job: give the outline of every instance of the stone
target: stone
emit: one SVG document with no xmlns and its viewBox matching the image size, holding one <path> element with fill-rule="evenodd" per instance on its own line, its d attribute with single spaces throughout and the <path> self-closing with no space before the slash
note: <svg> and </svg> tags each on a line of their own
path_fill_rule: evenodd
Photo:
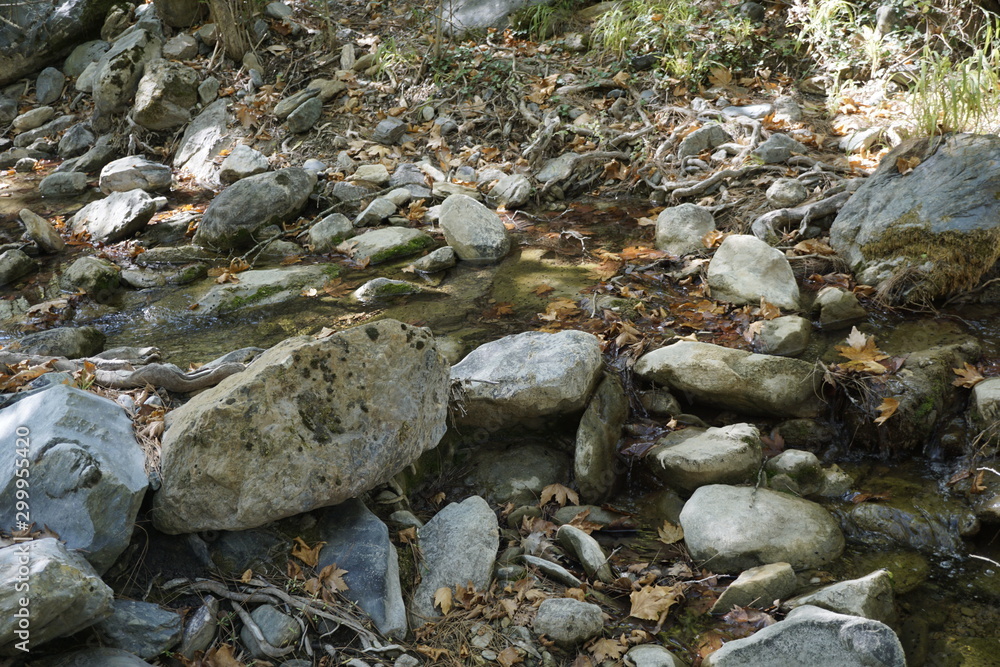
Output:
<svg viewBox="0 0 1000 667">
<path fill-rule="evenodd" d="M 655 644 L 643 644 L 631 647 L 625 655 L 626 663 L 635 667 L 686 667 L 686 663 L 671 654 L 666 647 Z"/>
<path fill-rule="evenodd" d="M 353 223 L 355 227 L 373 226 L 384 224 L 386 220 L 397 212 L 397 205 L 391 201 L 383 197 L 379 197 L 372 200 L 368 205 L 356 218 Z"/>
<path fill-rule="evenodd" d="M 339 213 L 333 213 L 320 220 L 310 227 L 309 234 L 309 242 L 315 252 L 321 253 L 333 251 L 344 240 L 356 234 L 356 230 L 351 220 Z"/>
<path fill-rule="evenodd" d="M 101 331 L 90 325 L 80 327 L 58 327 L 25 335 L 7 349 L 15 349 L 22 353 L 43 356 L 55 356 L 73 359 L 93 356 L 103 351 L 106 338 Z"/>
<path fill-rule="evenodd" d="M 81 74 L 77 78 L 74 86 L 78 92 L 92 93 L 94 84 L 94 80 L 97 74 L 99 67 L 99 60 L 88 64 Z"/>
<path fill-rule="evenodd" d="M 214 47 L 218 40 L 218 29 L 215 23 L 206 23 L 195 31 L 196 37 L 204 44 L 210 47 Z"/>
<path fill-rule="evenodd" d="M 113 192 L 106 198 L 92 202 L 76 213 L 70 221 L 71 227 L 75 233 L 86 231 L 92 240 L 104 243 L 113 243 L 129 238 L 143 229 L 156 211 L 156 203 L 147 193 L 139 189 L 135 189 L 125 192 Z"/>
<path fill-rule="evenodd" d="M 353 181 L 360 181 L 370 183 L 379 186 L 384 186 L 388 184 L 390 176 L 385 166 L 380 163 L 367 165 L 364 164 L 357 166 L 354 173 L 348 180 Z"/>
<path fill-rule="evenodd" d="M 88 124 L 84 123 L 77 123 L 68 129 L 59 142 L 58 147 L 58 153 L 61 158 L 72 158 L 83 154 L 87 152 L 97 139 Z"/>
<path fill-rule="evenodd" d="M 3 613 L 0 617 L 0 643 L 6 654 L 13 649 L 28 651 L 53 639 L 70 635 L 92 625 L 109 615 L 112 610 L 113 592 L 102 581 L 91 565 L 79 554 L 67 548 L 55 538 L 43 538 L 10 546 L 0 549 L 0 607 Z M 19 627 L 18 613 L 24 609 L 30 609 L 30 629 Z M 26 592 L 18 583 L 18 577 L 30 581 L 29 607 L 21 604 Z"/>
<path fill-rule="evenodd" d="M 490 191 L 489 198 L 491 205 L 501 208 L 512 209 L 517 209 L 528 203 L 532 190 L 531 182 L 527 177 L 521 174 L 512 174 L 501 177 Z"/>
<path fill-rule="evenodd" d="M 579 588 L 583 586 L 583 582 L 565 568 L 558 564 L 540 557 L 525 554 L 521 556 L 524 563 L 536 569 L 543 574 L 553 580 L 566 586 Z"/>
<path fill-rule="evenodd" d="M 347 90 L 347 83 L 338 79 L 332 80 L 321 78 L 315 78 L 308 84 L 307 89 L 315 89 L 319 91 L 318 95 L 319 99 L 325 103 Z"/>
<path fill-rule="evenodd" d="M 43 140 L 54 137 L 71 126 L 77 121 L 73 115 L 66 114 L 58 117 L 36 128 L 23 132 L 14 138 L 14 147 L 30 147 L 43 150 L 48 154 L 53 153 L 54 142 Z"/>
<path fill-rule="evenodd" d="M 757 336 L 755 349 L 764 354 L 791 357 L 797 357 L 805 351 L 810 341 L 812 325 L 808 319 L 799 316 L 791 315 L 764 321 Z"/>
<path fill-rule="evenodd" d="M 813 452 L 789 448 L 767 461 L 765 465 L 765 471 L 769 488 L 776 490 L 804 496 L 816 494 L 823 488 L 825 481 L 821 463 Z"/>
<path fill-rule="evenodd" d="M 218 97 L 218 93 L 221 84 L 217 78 L 213 76 L 208 76 L 200 83 L 197 90 L 199 102 L 205 107 L 215 101 Z"/>
<path fill-rule="evenodd" d="M 814 309 L 819 309 L 819 319 L 820 327 L 825 330 L 835 330 L 847 328 L 867 320 L 868 314 L 853 292 L 832 286 L 822 288 L 817 295 L 814 304 Z"/>
<path fill-rule="evenodd" d="M 273 605 L 263 604 L 254 609 L 250 616 L 259 629 L 265 641 L 272 646 L 279 649 L 296 644 L 302 633 L 302 629 L 294 617 L 284 613 Z M 252 655 L 258 658 L 267 658 L 268 656 L 248 626 L 244 625 L 240 633 L 240 639 Z"/>
<path fill-rule="evenodd" d="M 520 424 L 546 421 L 539 418 L 576 413 L 583 409 L 600 380 L 603 364 L 598 339 L 591 334 L 569 330 L 554 333 L 532 331 L 505 337 L 478 347 L 451 369 L 452 381 L 461 383 L 460 414 L 456 414 L 457 424 L 481 427 L 491 431 Z"/>
<path fill-rule="evenodd" d="M 125 650 L 144 659 L 152 659 L 164 652 L 172 649 L 180 643 L 183 629 L 182 617 L 176 612 L 164 609 L 154 603 L 126 600 L 114 600 L 112 615 L 96 624 L 95 628 L 107 646 Z"/>
<path fill-rule="evenodd" d="M 472 471 L 465 479 L 465 484 L 480 491 L 490 501 L 497 504 L 511 502 L 517 505 L 536 505 L 545 486 L 555 483 L 567 484 L 569 480 L 570 462 L 567 455 L 551 448 L 530 443 L 525 443 L 500 450 L 480 448 L 470 454 L 469 461 Z"/>
<path fill-rule="evenodd" d="M 844 548 L 844 537 L 837 522 L 825 508 L 813 502 L 762 488 L 709 485 L 698 488 L 684 506 L 680 516 L 686 544 L 694 560 L 708 564 L 712 571 L 732 573 L 756 566 L 785 561 L 797 569 L 819 568 L 839 557 Z"/>
<path fill-rule="evenodd" d="M 410 202 L 412 198 L 411 192 L 406 187 L 401 187 L 393 190 L 386 194 L 385 198 L 395 205 L 397 208 L 404 206 Z"/>
<path fill-rule="evenodd" d="M 639 392 L 638 397 L 641 405 L 650 415 L 657 416 L 666 416 L 670 417 L 682 414 L 683 411 L 678 401 L 668 390 L 660 388 L 653 389 Z"/>
<path fill-rule="evenodd" d="M 452 247 L 461 260 L 482 263 L 494 263 L 502 259 L 509 252 L 511 243 L 506 229 L 496 213 L 470 197 L 460 194 L 454 194 L 445 199 L 441 208 L 440 224 L 448 245 Z"/>
<path fill-rule="evenodd" d="M 200 393 L 173 413 L 162 442 L 162 485 L 153 498 L 153 522 L 159 530 L 172 534 L 208 530 L 241 530 L 320 507 L 337 504 L 385 482 L 438 442 L 445 431 L 449 380 L 445 361 L 439 356 L 432 336 L 427 331 L 387 319 L 338 332 L 320 341 L 309 337 L 290 338 L 267 350 L 245 370 Z M 289 484 L 288 479 L 310 480 L 308 484 Z M 237 450 L 247 453 L 234 459 L 230 452 Z"/>
<path fill-rule="evenodd" d="M 147 192 L 152 192 L 168 190 L 172 182 L 172 173 L 169 166 L 151 161 L 139 155 L 134 155 L 111 161 L 105 165 L 100 172 L 99 185 L 101 190 L 105 195 L 114 192 L 126 192 L 137 189 Z"/>
<path fill-rule="evenodd" d="M 393 299 L 397 297 L 417 294 L 425 291 L 421 286 L 407 281 L 389 279 L 382 276 L 368 281 L 352 293 L 352 298 L 358 302 L 365 304 Z"/>
<path fill-rule="evenodd" d="M 773 355 L 756 354 L 701 342 L 679 341 L 643 355 L 635 365 L 635 372 L 641 377 L 687 394 L 694 401 L 750 414 L 765 414 L 802 417 L 817 416 L 823 404 L 816 396 L 820 380 L 812 363 Z"/>
<path fill-rule="evenodd" d="M 745 482 L 752 479 L 760 467 L 762 459 L 762 446 L 759 432 L 756 427 L 746 423 L 739 423 L 723 427 L 707 429 L 692 427 L 672 432 L 660 439 L 644 460 L 648 461 L 653 473 L 673 488 L 688 492 L 709 484 L 729 484 Z"/>
<path fill-rule="evenodd" d="M 102 168 L 111 161 L 116 153 L 110 141 L 111 135 L 102 135 L 86 153 L 75 159 L 64 161 L 56 171 L 63 171 L 63 167 L 67 167 L 64 171 L 74 171 L 86 174 L 94 172 Z"/>
<path fill-rule="evenodd" d="M 282 2 L 275 1 L 268 3 L 265 7 L 265 14 L 270 17 L 280 20 L 290 19 L 292 16 L 292 8 L 288 5 Z"/>
<path fill-rule="evenodd" d="M 743 571 L 722 593 L 710 610 L 710 613 L 727 613 L 735 607 L 765 609 L 775 606 L 776 601 L 785 599 L 798 588 L 798 581 L 792 566 L 784 561 L 751 568 Z"/>
<path fill-rule="evenodd" d="M 297 216 L 305 206 L 316 182 L 316 175 L 297 167 L 292 167 L 245 178 L 228 187 L 214 199 L 205 212 L 193 240 L 196 244 L 213 248 L 220 251 L 252 246 L 260 240 L 259 236 L 264 228 L 290 220 Z"/>
<path fill-rule="evenodd" d="M 628 401 L 620 378 L 615 373 L 605 373 L 603 379 L 596 389 L 584 412 L 576 433 L 574 459 L 574 476 L 581 498 L 588 502 L 599 502 L 607 499 L 615 489 L 620 473 L 617 456 L 617 448 L 629 410 Z"/>
<path fill-rule="evenodd" d="M 41 105 L 48 105 L 58 100 L 61 96 L 66 77 L 58 69 L 51 67 L 47 67 L 38 74 L 36 79 L 35 92 L 36 102 Z"/>
<path fill-rule="evenodd" d="M 417 165 L 410 163 L 401 163 L 396 168 L 390 177 L 388 184 L 391 187 L 401 187 L 409 185 L 415 185 L 423 187 L 427 185 L 427 177 L 420 169 Z"/>
<path fill-rule="evenodd" d="M 809 196 L 809 191 L 802 183 L 795 179 L 789 178 L 779 178 L 767 189 L 766 196 L 769 204 L 778 208 L 789 208 L 797 206 L 805 201 Z"/>
<path fill-rule="evenodd" d="M 574 526 L 566 524 L 560 527 L 557 532 L 557 539 L 564 549 L 575 557 L 581 564 L 589 577 L 598 579 L 605 583 L 611 583 L 615 578 L 608 561 L 608 557 L 595 539 L 582 530 Z"/>
<path fill-rule="evenodd" d="M 983 429 L 994 428 L 996 424 L 1000 424 L 1000 378 L 988 378 L 974 385 L 972 390 L 971 405 L 970 411 L 973 422 Z"/>
<path fill-rule="evenodd" d="M 717 228 L 713 214 L 706 208 L 694 204 L 687 203 L 667 208 L 658 215 L 656 223 L 656 248 L 677 256 L 707 251 L 702 239 Z"/>
<path fill-rule="evenodd" d="M 330 564 L 347 571 L 343 578 L 348 587 L 342 594 L 361 608 L 384 636 L 401 639 L 407 634 L 407 621 L 399 577 L 398 555 L 389 537 L 388 527 L 358 499 L 353 499 L 325 510 L 319 515 L 318 526 L 320 537 L 325 543 L 319 554 L 316 570 L 321 571 Z"/>
<path fill-rule="evenodd" d="M 470 585 L 478 591 L 486 591 L 489 585 L 499 544 L 499 529 L 496 516 L 484 499 L 478 496 L 472 496 L 459 503 L 450 503 L 417 531 L 422 557 L 418 567 L 421 578 L 413 596 L 409 609 L 411 626 L 415 628 L 442 615 L 434 603 L 435 592 L 444 586 L 453 589 Z"/>
<path fill-rule="evenodd" d="M 120 289 L 120 268 L 111 261 L 93 256 L 81 256 L 75 260 L 64 272 L 60 279 L 60 286 L 68 291 L 82 290 L 99 303 L 111 301 Z"/>
<path fill-rule="evenodd" d="M 198 315 L 218 315 L 243 310 L 264 308 L 299 300 L 303 291 L 311 289 L 320 290 L 330 278 L 336 276 L 336 270 L 331 271 L 329 266 L 317 265 L 306 265 L 244 271 L 239 274 L 239 283 L 214 284 L 197 302 L 197 307 L 191 312 Z"/>
<path fill-rule="evenodd" d="M 782 252 L 753 235 L 730 235 L 723 241 L 710 262 L 707 274 L 708 283 L 715 299 L 737 304 L 759 304 L 761 299 L 781 308 L 795 310 L 799 308 L 800 295 L 798 286 L 788 260 Z"/>
<path fill-rule="evenodd" d="M 18 249 L 12 249 L 3 252 L 0 256 L 0 285 L 7 285 L 37 270 L 38 266 L 35 261 L 22 251 Z"/>
<path fill-rule="evenodd" d="M 20 133 L 32 130 L 43 126 L 55 117 L 56 113 L 55 109 L 50 106 L 41 106 L 32 109 L 17 116 L 11 123 L 11 129 L 15 132 Z"/>
<path fill-rule="evenodd" d="M 187 622 L 184 629 L 179 653 L 188 659 L 193 658 L 196 651 L 206 651 L 215 639 L 216 632 L 218 627 L 219 601 L 209 595 L 201 606 L 187 617 Z"/>
<path fill-rule="evenodd" d="M 804 606 L 792 611 L 784 621 L 765 627 L 749 637 L 728 642 L 702 662 L 703 667 L 782 667 L 786 665 L 836 665 L 844 667 L 905 667 L 904 653 L 898 638 L 888 626 L 877 621 L 835 613 L 812 606 Z"/>
<path fill-rule="evenodd" d="M 25 157 L 17 161 L 14 166 L 15 173 L 30 173 L 34 171 L 38 163 L 37 159 Z"/>
<path fill-rule="evenodd" d="M 741 106 L 728 106 L 721 109 L 722 116 L 731 117 L 743 117 L 758 120 L 762 120 L 773 112 L 774 108 L 771 104 L 765 103 Z"/>
<path fill-rule="evenodd" d="M 328 168 L 327 164 L 320 160 L 313 158 L 311 158 L 304 161 L 301 167 L 306 170 L 317 174 L 317 176 L 324 173 Z"/>
<path fill-rule="evenodd" d="M 86 175 L 79 172 L 54 172 L 43 178 L 38 187 L 39 193 L 42 197 L 51 198 L 63 198 L 72 197 L 85 193 L 88 187 Z"/>
<path fill-rule="evenodd" d="M 406 122 L 394 117 L 388 117 L 378 123 L 372 134 L 372 141 L 386 145 L 392 145 L 398 143 L 406 133 L 408 126 Z"/>
<path fill-rule="evenodd" d="M 29 209 L 25 208 L 20 210 L 19 216 L 26 229 L 27 234 L 36 244 L 42 252 L 51 253 L 59 252 L 65 248 L 65 242 L 48 220 L 36 214 Z"/>
<path fill-rule="evenodd" d="M 162 50 L 162 54 L 165 59 L 172 60 L 193 60 L 198 54 L 198 47 L 197 40 L 192 36 L 185 33 L 180 33 L 167 41 L 163 46 Z"/>
<path fill-rule="evenodd" d="M 219 178 L 224 183 L 230 183 L 265 172 L 270 168 L 270 164 L 266 156 L 246 144 L 239 144 L 226 156 L 220 167 Z"/>
<path fill-rule="evenodd" d="M 285 124 L 289 131 L 293 133 L 302 133 L 311 129 L 319 120 L 322 114 L 322 110 L 323 102 L 317 97 L 312 97 L 301 104 L 286 117 Z"/>
<path fill-rule="evenodd" d="M 861 617 L 881 622 L 893 626 L 896 620 L 895 603 L 893 588 L 893 577 L 887 569 L 880 569 L 861 578 L 839 582 L 825 586 L 813 592 L 793 598 L 784 602 L 782 609 L 792 609 L 806 605 L 811 605 L 842 614 Z"/>
<path fill-rule="evenodd" d="M 299 91 L 283 99 L 276 104 L 273 111 L 274 115 L 280 120 L 284 120 L 301 105 L 308 100 L 316 97 L 320 92 L 316 89 L 311 89 L 307 88 Z"/>
<path fill-rule="evenodd" d="M 149 663 L 130 652 L 120 649 L 104 647 L 82 649 L 52 657 L 44 662 L 45 667 L 148 667 Z"/>
<path fill-rule="evenodd" d="M 793 96 L 789 95 L 781 95 L 774 99 L 774 118 L 776 122 L 796 123 L 802 120 L 803 115 L 801 107 Z"/>
<path fill-rule="evenodd" d="M 415 270 L 424 273 L 433 273 L 446 270 L 455 266 L 457 262 L 457 256 L 454 251 L 450 246 L 445 246 L 435 250 L 420 258 L 414 261 L 411 265 Z"/>
<path fill-rule="evenodd" d="M 561 646 L 568 647 L 577 646 L 600 634 L 604 627 L 604 617 L 600 607 L 594 604 L 570 598 L 547 598 L 539 605 L 532 627 L 537 634 L 544 635 Z"/>
<path fill-rule="evenodd" d="M 765 164 L 775 164 L 787 161 L 793 153 L 798 154 L 804 154 L 808 153 L 807 147 L 785 134 L 775 132 L 751 152 Z"/>
<path fill-rule="evenodd" d="M 700 154 L 706 151 L 714 149 L 723 144 L 733 142 L 733 137 L 718 124 L 708 124 L 692 132 L 685 137 L 678 146 L 677 153 L 678 158 L 683 158 Z"/>
<path fill-rule="evenodd" d="M 98 62 L 93 80 L 93 96 L 95 108 L 95 121 L 123 109 L 135 95 L 144 72 L 146 63 L 157 57 L 160 51 L 160 40 L 142 28 L 116 41 Z M 103 126 L 100 131 L 107 131 Z"/>
<path fill-rule="evenodd" d="M 82 43 L 76 46 L 64 62 L 62 67 L 62 71 L 66 77 L 73 78 L 77 78 L 89 64 L 98 61 L 103 54 L 110 48 L 110 44 L 102 40 L 93 40 Z"/>
<path fill-rule="evenodd" d="M 177 62 L 171 62 L 161 58 L 154 60 L 146 65 L 144 74 L 137 87 L 133 112 L 134 119 L 140 126 L 155 131 L 167 130 L 179 127 L 187 123 L 191 118 L 190 110 L 198 101 L 197 89 L 199 82 L 198 73 L 193 69 Z"/>
<path fill-rule="evenodd" d="M 191 175 L 196 184 L 207 186 L 218 185 L 218 180 L 214 161 L 232 142 L 227 136 L 227 127 L 229 116 L 227 109 L 229 103 L 225 98 L 214 101 L 204 108 L 187 126 L 174 156 L 173 166 L 179 173 Z"/>
<path fill-rule="evenodd" d="M 352 237 L 350 242 L 353 246 L 350 256 L 356 261 L 363 262 L 367 260 L 370 264 L 378 264 L 414 254 L 433 244 L 433 239 L 426 233 L 416 229 L 397 227 L 390 227 L 371 231 Z"/>
</svg>

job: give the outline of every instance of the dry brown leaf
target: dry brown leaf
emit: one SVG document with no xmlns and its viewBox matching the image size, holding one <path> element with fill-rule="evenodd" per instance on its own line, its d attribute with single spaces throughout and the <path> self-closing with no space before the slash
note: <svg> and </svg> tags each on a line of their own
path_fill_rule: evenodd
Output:
<svg viewBox="0 0 1000 667">
<path fill-rule="evenodd" d="M 657 531 L 659 541 L 667 545 L 675 544 L 684 538 L 684 533 L 681 527 L 665 520 L 662 525 Z"/>
<path fill-rule="evenodd" d="M 452 608 L 452 601 L 453 593 L 451 587 L 441 587 L 435 591 L 433 606 L 438 607 L 441 609 L 443 615 L 447 615 Z"/>
<path fill-rule="evenodd" d="M 326 542 L 319 542 L 311 548 L 307 543 L 299 537 L 294 538 L 295 545 L 292 550 L 291 555 L 311 567 L 317 566 L 319 553 Z"/>
<path fill-rule="evenodd" d="M 760 303 L 758 314 L 763 320 L 771 320 L 781 316 L 781 312 L 780 308 L 769 302 L 767 302 L 762 296 Z"/>
<path fill-rule="evenodd" d="M 891 397 L 885 397 L 877 408 L 880 414 L 880 416 L 874 420 L 875 424 L 880 425 L 882 424 L 894 415 L 899 405 L 899 400 Z"/>
<path fill-rule="evenodd" d="M 647 586 L 630 594 L 631 608 L 628 616 L 645 620 L 656 621 L 683 597 L 679 586 Z"/>
<path fill-rule="evenodd" d="M 541 494 L 539 505 L 540 507 L 554 500 L 561 506 L 565 506 L 568 503 L 575 505 L 579 505 L 579 497 L 577 493 L 571 489 L 563 485 L 557 483 L 553 483 L 543 488 Z"/>
<path fill-rule="evenodd" d="M 336 592 L 347 591 L 349 587 L 343 577 L 348 572 L 340 568 L 334 563 L 323 568 L 318 576 L 323 585 L 332 591 Z"/>
<path fill-rule="evenodd" d="M 415 543 L 417 538 L 416 531 L 416 527 L 411 526 L 400 530 L 398 534 L 400 542 L 403 544 L 408 544 Z"/>
<path fill-rule="evenodd" d="M 623 636 L 617 639 L 609 638 L 601 638 L 596 640 L 586 647 L 592 654 L 595 660 L 602 662 L 606 660 L 618 660 L 624 653 L 627 648 L 627 643 L 623 641 Z"/>
<path fill-rule="evenodd" d="M 806 239 L 793 246 L 793 250 L 797 251 L 803 254 L 833 255 L 837 252 L 829 245 L 817 239 Z"/>
<path fill-rule="evenodd" d="M 954 380 L 952 384 L 959 387 L 971 388 L 985 379 L 978 369 L 965 361 L 964 367 L 951 369 L 958 377 Z"/>
<path fill-rule="evenodd" d="M 511 646 L 504 649 L 497 656 L 496 661 L 500 663 L 503 667 L 510 667 L 513 665 L 523 662 L 523 657 L 515 647 Z"/>
<path fill-rule="evenodd" d="M 915 155 L 910 157 L 903 157 L 897 158 L 896 163 L 897 169 L 901 175 L 905 175 L 913 171 L 913 169 L 921 163 L 921 159 Z"/>
<path fill-rule="evenodd" d="M 428 657 L 433 661 L 438 661 L 450 655 L 449 651 L 447 649 L 439 648 L 435 648 L 425 645 L 417 645 L 416 651 Z"/>
<path fill-rule="evenodd" d="M 202 659 L 201 664 L 204 667 L 245 667 L 245 663 L 235 658 L 233 646 L 226 644 L 212 648 L 208 651 Z"/>
<path fill-rule="evenodd" d="M 850 361 L 840 365 L 843 369 L 876 374 L 886 373 L 886 367 L 878 362 L 889 357 L 876 347 L 874 337 L 863 334 L 854 326 L 846 341 L 846 345 L 835 346 L 836 350 Z"/>
<path fill-rule="evenodd" d="M 536 286 L 532 291 L 535 295 L 541 297 L 546 295 L 554 290 L 553 286 L 543 283 Z"/>
</svg>

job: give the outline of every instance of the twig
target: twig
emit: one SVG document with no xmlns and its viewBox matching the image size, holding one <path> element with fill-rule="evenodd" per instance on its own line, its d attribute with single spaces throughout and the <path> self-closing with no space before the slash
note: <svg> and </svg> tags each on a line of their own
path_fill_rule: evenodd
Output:
<svg viewBox="0 0 1000 667">
<path fill-rule="evenodd" d="M 260 651 L 269 657 L 278 658 L 285 656 L 295 650 L 295 646 L 283 648 L 278 648 L 272 645 L 265 639 L 261 630 L 249 613 L 234 602 L 233 601 L 232 606 L 235 611 L 258 643 Z"/>
</svg>

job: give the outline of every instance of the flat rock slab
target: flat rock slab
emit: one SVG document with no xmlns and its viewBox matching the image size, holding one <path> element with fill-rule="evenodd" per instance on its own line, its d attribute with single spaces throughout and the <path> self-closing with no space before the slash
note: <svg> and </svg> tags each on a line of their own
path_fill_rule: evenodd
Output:
<svg viewBox="0 0 1000 667">
<path fill-rule="evenodd" d="M 128 238 L 139 232 L 145 227 L 156 211 L 156 205 L 152 197 L 139 188 L 124 192 L 114 192 L 107 197 L 90 203 L 75 214 L 70 223 L 75 233 L 84 231 L 90 234 L 91 240 L 107 243 L 114 243 Z"/>
<path fill-rule="evenodd" d="M 212 286 L 210 290 L 197 301 L 197 308 L 187 311 L 193 315 L 216 315 L 245 309 L 271 306 L 300 298 L 302 290 L 312 288 L 319 289 L 332 277 L 325 266 L 311 265 L 246 271 L 237 274 L 238 283 L 224 283 Z"/>
<path fill-rule="evenodd" d="M 376 264 L 384 262 L 414 254 L 433 244 L 433 239 L 426 233 L 416 229 L 400 227 L 389 227 L 383 229 L 373 230 L 353 237 L 349 243 L 352 244 L 351 257 L 357 261 L 367 261 L 372 264 Z"/>
</svg>

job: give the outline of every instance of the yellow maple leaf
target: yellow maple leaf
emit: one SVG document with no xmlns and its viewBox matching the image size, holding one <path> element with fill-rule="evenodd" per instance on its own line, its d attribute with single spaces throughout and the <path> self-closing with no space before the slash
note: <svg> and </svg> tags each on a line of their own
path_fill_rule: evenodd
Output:
<svg viewBox="0 0 1000 667">
<path fill-rule="evenodd" d="M 335 592 L 346 591 L 349 587 L 343 578 L 347 571 L 340 568 L 334 563 L 323 568 L 319 574 L 319 580 L 325 587 Z"/>
<path fill-rule="evenodd" d="M 571 489 L 561 484 L 553 483 L 543 488 L 540 499 L 539 506 L 544 505 L 554 500 L 561 506 L 565 506 L 568 502 L 574 505 L 579 505 L 579 497 L 577 493 Z"/>
<path fill-rule="evenodd" d="M 441 610 L 443 615 L 447 615 L 452 608 L 452 591 L 450 587 L 442 587 L 437 589 L 434 596 L 434 606 L 439 607 Z"/>
<path fill-rule="evenodd" d="M 594 641 L 586 647 L 598 662 L 602 662 L 606 660 L 618 660 L 624 653 L 627 647 L 623 636 L 617 639 L 601 638 Z"/>
<path fill-rule="evenodd" d="M 952 384 L 959 387 L 971 388 L 985 379 L 978 369 L 965 361 L 964 367 L 951 369 L 958 377 L 954 380 Z"/>
<path fill-rule="evenodd" d="M 683 597 L 679 586 L 647 586 L 630 594 L 631 608 L 628 616 L 646 620 L 656 621 Z"/>
<path fill-rule="evenodd" d="M 678 525 L 673 524 L 669 521 L 665 520 L 662 526 L 657 530 L 658 536 L 658 540 L 663 543 L 669 545 L 676 543 L 684 538 L 684 533 L 682 528 Z"/>
<path fill-rule="evenodd" d="M 881 374 L 887 371 L 886 367 L 878 362 L 889 357 L 876 347 L 874 337 L 863 334 L 854 326 L 846 341 L 846 345 L 835 346 L 836 350 L 849 361 L 841 365 L 844 369 L 877 374 Z"/>
<path fill-rule="evenodd" d="M 875 424 L 880 425 L 882 424 L 894 415 L 899 405 L 899 400 L 891 397 L 885 397 L 881 403 L 877 408 L 880 414 L 880 416 L 874 420 Z"/>
</svg>

